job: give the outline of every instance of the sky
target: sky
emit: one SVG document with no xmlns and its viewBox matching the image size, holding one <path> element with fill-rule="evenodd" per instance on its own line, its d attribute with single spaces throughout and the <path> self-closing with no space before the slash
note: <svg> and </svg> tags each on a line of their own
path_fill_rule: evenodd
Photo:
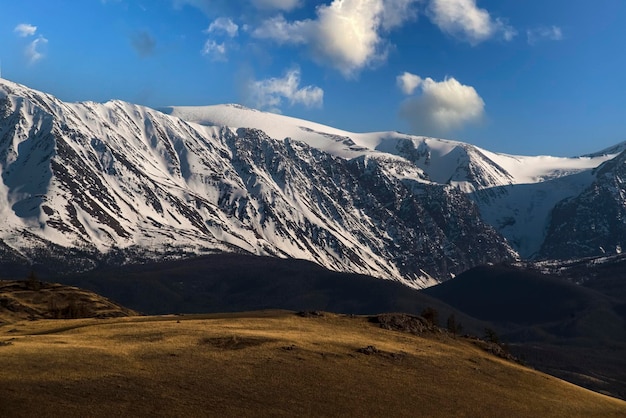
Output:
<svg viewBox="0 0 626 418">
<path fill-rule="evenodd" d="M 591 153 L 626 140 L 626 0 L 323 0 L 0 0 L 0 54 L 2 77 L 52 94 L 67 102 L 119 99 L 152 107 L 233 103 L 301 118 L 354 132 L 395 131 L 465 141 L 492 151 L 512 154 L 573 156 Z"/>
</svg>

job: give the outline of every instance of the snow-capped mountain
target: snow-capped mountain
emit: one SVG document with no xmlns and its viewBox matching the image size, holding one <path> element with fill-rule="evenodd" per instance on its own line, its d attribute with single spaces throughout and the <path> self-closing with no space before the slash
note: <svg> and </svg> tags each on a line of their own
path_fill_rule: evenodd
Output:
<svg viewBox="0 0 626 418">
<path fill-rule="evenodd" d="M 626 247 L 626 151 L 622 151 L 617 157 L 604 163 L 593 172 L 593 182 L 583 192 L 576 196 L 559 202 L 552 212 L 549 226 L 546 237 L 541 248 L 540 257 L 546 259 L 560 259 L 577 258 L 621 254 Z"/>
<path fill-rule="evenodd" d="M 14 262 L 59 260 L 59 268 L 85 270 L 103 262 L 128 263 L 149 259 L 228 251 L 307 259 L 334 270 L 361 273 L 399 281 L 417 288 L 440 282 L 479 264 L 502 262 L 537 254 L 544 243 L 553 208 L 566 199 L 575 198 L 598 180 L 605 169 L 593 170 L 604 163 L 607 168 L 620 148 L 578 158 L 529 157 L 498 154 L 464 143 L 391 132 L 353 133 L 306 121 L 231 105 L 153 109 L 118 101 L 103 103 L 65 103 L 51 96 L 5 80 L 0 80 L 0 258 Z"/>
<path fill-rule="evenodd" d="M 478 206 L 483 219 L 501 233 L 523 258 L 537 256 L 545 237 L 552 209 L 559 201 L 576 196 L 594 181 L 593 169 L 613 158 L 622 150 L 626 149 L 626 142 L 592 155 L 570 158 L 546 156 L 519 156 L 495 153 L 461 142 L 407 135 L 395 132 L 353 133 L 297 119 L 258 111 L 235 105 L 218 105 L 202 107 L 172 107 L 161 109 L 166 113 L 177 116 L 185 120 L 209 126 L 254 127 L 262 130 L 274 138 L 296 138 L 313 147 L 345 159 L 367 156 L 387 160 L 392 156 L 401 157 L 400 161 L 412 168 L 413 179 L 422 182 L 450 185 L 466 193 Z M 399 173 L 397 178 L 402 178 L 405 174 Z"/>
<path fill-rule="evenodd" d="M 355 153 L 349 157 L 309 143 L 309 137 L 273 138 L 257 128 L 200 125 L 154 110 L 118 101 L 103 103 L 64 103 L 51 96 L 2 79 L 0 83 L 0 165 L 3 179 L 0 188 L 0 246 L 10 256 L 34 261 L 71 254 L 72 263 L 83 269 L 106 257 L 129 262 L 152 257 L 232 251 L 308 259 L 335 270 L 357 272 L 400 281 L 414 287 L 422 287 L 450 277 L 474 265 L 513 259 L 517 255 L 495 230 L 481 221 L 475 206 L 459 189 L 429 181 L 425 172 L 401 156 L 363 149 L 338 135 L 302 130 L 340 149 Z M 259 114 L 269 119 L 275 115 Z"/>
</svg>

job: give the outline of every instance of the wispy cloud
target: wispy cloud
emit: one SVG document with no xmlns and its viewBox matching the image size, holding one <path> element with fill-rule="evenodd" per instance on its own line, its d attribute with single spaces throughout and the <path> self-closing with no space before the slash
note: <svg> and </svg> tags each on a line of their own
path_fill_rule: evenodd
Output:
<svg viewBox="0 0 626 418">
<path fill-rule="evenodd" d="M 214 20 L 209 26 L 205 33 L 211 33 L 224 34 L 232 38 L 233 37 L 237 36 L 239 27 L 229 18 L 221 17 Z"/>
<path fill-rule="evenodd" d="M 37 26 L 25 23 L 20 23 L 22 24 L 18 24 L 14 29 L 14 33 L 15 32 L 21 37 L 26 37 L 35 35 L 35 34 L 37 30 Z"/>
<path fill-rule="evenodd" d="M 33 64 L 41 60 L 44 56 L 42 49 L 48 44 L 48 39 L 41 35 L 27 44 L 24 50 L 24 53 L 29 63 Z M 14 28 L 14 32 L 20 37 L 32 37 L 36 35 L 38 27 L 34 25 L 26 23 L 21 23 Z"/>
<path fill-rule="evenodd" d="M 254 107 L 279 113 L 282 106 L 285 101 L 291 106 L 298 104 L 310 108 L 322 106 L 323 102 L 324 91 L 319 87 L 310 85 L 304 87 L 300 87 L 300 70 L 296 68 L 290 70 L 281 78 L 271 78 L 263 80 L 251 80 L 247 86 L 248 100 Z"/>
<path fill-rule="evenodd" d="M 483 118 L 485 103 L 475 89 L 471 86 L 461 84 L 454 78 L 448 78 L 439 82 L 429 78 L 423 79 L 415 74 L 405 73 L 397 77 L 398 86 L 406 94 L 411 94 L 419 88 L 419 93 L 405 100 L 400 109 L 400 116 L 408 122 L 411 128 L 412 132 L 423 135 L 440 135 L 460 128 L 467 124 L 479 121 Z"/>
<path fill-rule="evenodd" d="M 40 50 L 47 45 L 48 41 L 45 37 L 40 36 L 28 44 L 25 50 L 25 54 L 31 65 L 39 61 L 44 57 L 44 53 Z"/>
<path fill-rule="evenodd" d="M 202 55 L 208 56 L 210 58 L 215 61 L 226 61 L 227 48 L 224 43 L 219 43 L 209 38 L 205 43 L 202 50 Z"/>
<path fill-rule="evenodd" d="M 211 22 L 210 26 L 202 32 L 212 36 L 206 40 L 202 50 L 202 54 L 209 57 L 214 61 L 227 61 L 227 53 L 229 49 L 235 48 L 239 45 L 232 40 L 239 34 L 239 26 L 232 21 L 232 19 L 224 17 L 219 17 Z"/>
<path fill-rule="evenodd" d="M 302 6 L 306 0 L 241 0 L 237 1 L 229 0 L 172 0 L 173 7 L 178 10 L 184 6 L 191 6 L 200 10 L 208 16 L 215 16 L 225 12 L 236 13 L 247 13 L 246 9 L 266 12 L 281 11 L 288 12 Z"/>
<path fill-rule="evenodd" d="M 548 27 L 540 27 L 527 30 L 527 40 L 530 45 L 532 45 L 540 41 L 546 40 L 549 41 L 559 41 L 563 39 L 563 34 L 561 28 L 553 25 Z"/>
<path fill-rule="evenodd" d="M 260 9 L 269 10 L 273 10 L 290 11 L 299 7 L 302 6 L 303 0 L 251 0 L 252 4 L 256 7 Z"/>
<path fill-rule="evenodd" d="M 414 7 L 420 0 L 333 0 L 330 4 L 317 6 L 315 19 L 288 21 L 281 14 L 265 21 L 252 32 L 253 36 L 260 39 L 269 39 L 281 44 L 302 45 L 306 47 L 314 60 L 320 64 L 335 68 L 347 77 L 351 77 L 365 67 L 384 60 L 387 52 L 388 42 L 385 37 L 388 31 L 401 26 L 408 21 L 415 18 L 417 13 Z"/>
<path fill-rule="evenodd" d="M 436 24 L 444 33 L 466 41 L 473 45 L 475 45 L 492 38 L 498 37 L 507 41 L 511 40 L 517 35 L 517 31 L 503 19 L 499 18 L 493 18 L 487 10 L 478 7 L 475 0 L 431 0 L 427 9 L 427 13 L 432 22 Z"/>
</svg>

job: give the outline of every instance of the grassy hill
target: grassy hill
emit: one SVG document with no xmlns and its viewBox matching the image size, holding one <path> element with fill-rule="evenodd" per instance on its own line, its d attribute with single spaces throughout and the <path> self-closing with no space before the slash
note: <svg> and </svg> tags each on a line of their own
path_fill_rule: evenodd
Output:
<svg viewBox="0 0 626 418">
<path fill-rule="evenodd" d="M 383 329 L 366 318 L 328 314 L 306 317 L 283 311 L 265 311 L 252 313 L 99 319 L 21 321 L 0 327 L 0 416 L 22 417 L 43 416 L 83 417 L 138 416 L 288 416 L 500 417 L 505 416 L 577 417 L 620 417 L 626 414 L 626 402 L 598 394 L 490 355 L 464 340 L 437 333 L 411 334 Z"/>
<path fill-rule="evenodd" d="M 42 282 L 33 277 L 27 280 L 0 280 L 0 325 L 26 319 L 31 320 L 61 318 L 75 318 L 94 317 L 101 318 L 137 315 L 137 312 L 126 308 L 93 292 L 75 287 L 54 283 Z"/>
</svg>

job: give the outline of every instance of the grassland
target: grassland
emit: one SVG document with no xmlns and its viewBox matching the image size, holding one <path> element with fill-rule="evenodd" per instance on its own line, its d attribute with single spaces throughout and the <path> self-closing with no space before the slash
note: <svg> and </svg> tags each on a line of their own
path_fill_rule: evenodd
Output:
<svg viewBox="0 0 626 418">
<path fill-rule="evenodd" d="M 60 416 L 67 417 L 163 416 L 181 417 L 222 416 L 280 416 L 509 417 L 620 417 L 626 415 L 626 402 L 598 394 L 490 355 L 464 340 L 441 334 L 415 335 L 382 329 L 365 318 L 331 315 L 308 318 L 284 311 L 265 311 L 253 313 L 95 319 L 17 321 L 0 326 L 0 417 Z"/>
</svg>

